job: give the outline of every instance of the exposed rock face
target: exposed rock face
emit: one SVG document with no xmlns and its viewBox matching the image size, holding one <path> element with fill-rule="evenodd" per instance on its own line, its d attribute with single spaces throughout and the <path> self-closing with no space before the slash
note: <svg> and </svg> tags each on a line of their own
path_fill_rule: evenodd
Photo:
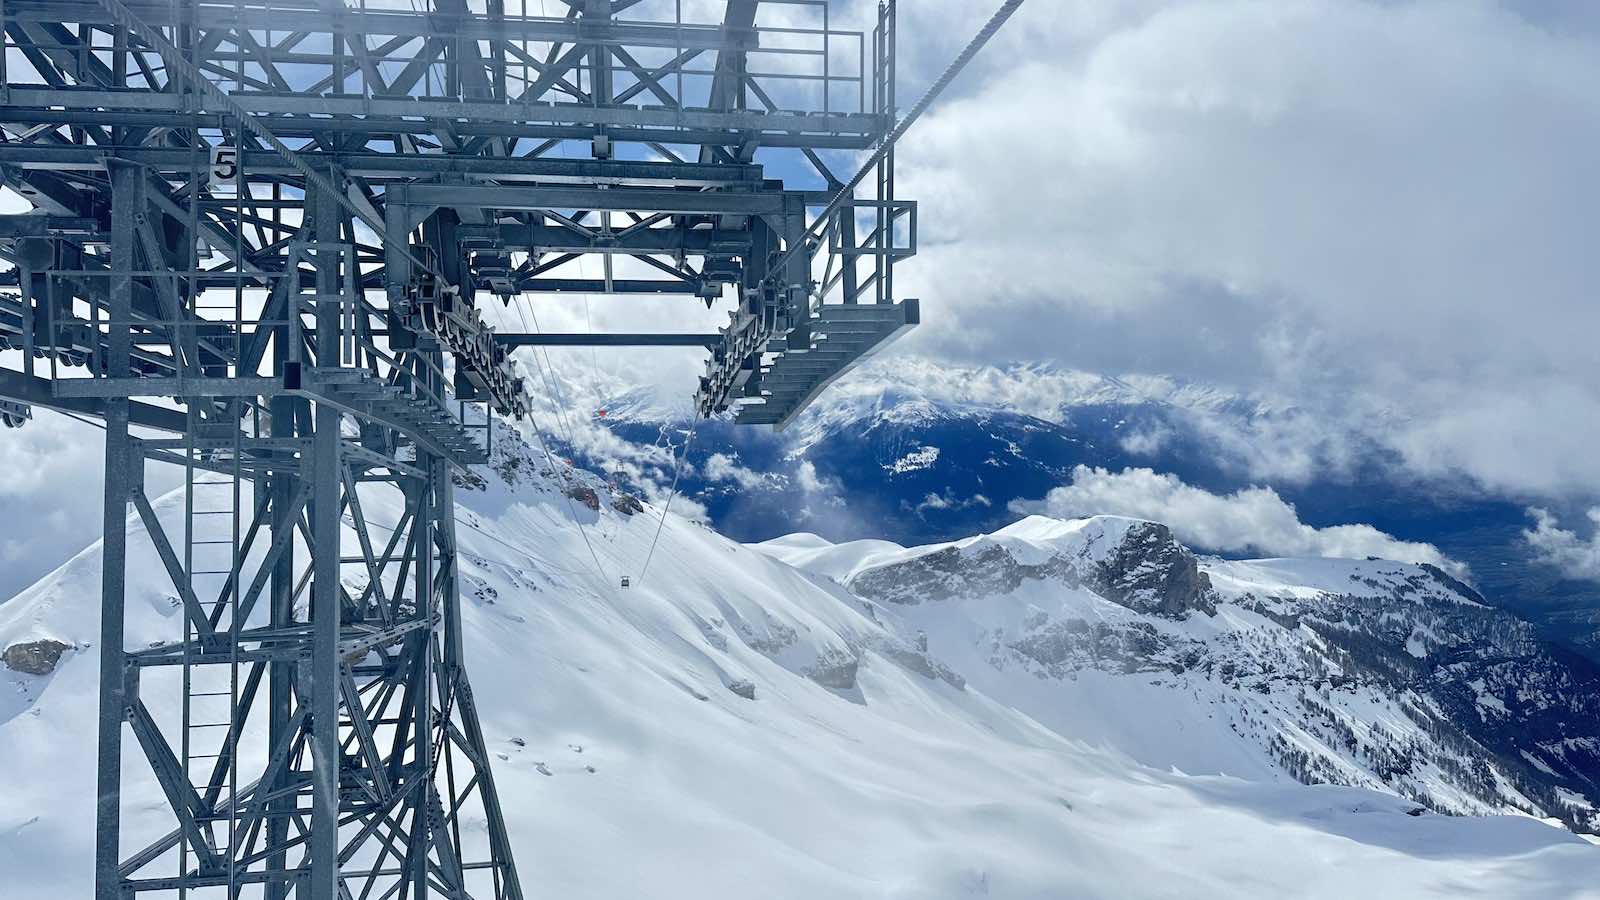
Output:
<svg viewBox="0 0 1600 900">
<path fill-rule="evenodd" d="M 14 644 L 6 648 L 0 657 L 7 668 L 32 675 L 45 675 L 53 672 L 64 652 L 69 649 L 69 645 L 49 639 Z"/>
<path fill-rule="evenodd" d="M 566 496 L 583 504 L 593 511 L 599 512 L 600 502 L 597 492 L 593 488 L 583 485 L 573 485 L 565 491 Z"/>
<path fill-rule="evenodd" d="M 1142 522 L 1130 527 L 1108 559 L 1100 563 L 1092 579 L 1092 587 L 1105 598 L 1129 608 L 1173 618 L 1181 618 L 1190 610 L 1198 610 L 1210 615 L 1216 614 L 1216 600 L 1209 577 L 1200 571 L 1194 554 L 1177 542 L 1166 524 Z"/>
<path fill-rule="evenodd" d="M 521 482 L 528 470 L 532 468 L 524 457 L 501 446 L 496 448 L 499 452 L 494 455 L 489 466 L 499 477 L 503 483 L 509 486 L 515 486 Z M 503 440 L 498 443 L 503 445 L 507 442 Z M 477 476 L 479 481 L 483 481 L 482 476 Z"/>
<path fill-rule="evenodd" d="M 842 690 L 855 688 L 859 662 L 857 657 L 840 655 L 836 658 L 822 659 L 806 673 L 812 680 L 825 687 Z"/>
<path fill-rule="evenodd" d="M 1178 640 L 1163 634 L 1149 622 L 1118 624 L 1074 618 L 1056 620 L 1044 618 L 1029 623 L 1027 630 L 1010 640 L 998 635 L 994 652 L 999 653 L 1002 645 L 1034 663 L 1039 673 L 1058 678 L 1066 677 L 1076 671 L 1088 669 L 1126 673 L 1167 671 L 1179 674 L 1204 659 L 1208 648 L 1198 642 Z"/>
<path fill-rule="evenodd" d="M 753 682 L 741 679 L 732 681 L 727 685 L 728 689 L 733 693 L 745 699 L 752 700 L 756 699 L 756 687 Z"/>
<path fill-rule="evenodd" d="M 948 599 L 953 596 L 1005 593 L 1016 589 L 1026 576 L 1022 566 L 1001 547 L 991 547 L 972 554 L 964 554 L 959 548 L 952 546 L 923 555 L 904 563 L 885 566 L 860 573 L 851 583 L 852 590 L 863 596 L 895 603 L 910 604 Z"/>
<path fill-rule="evenodd" d="M 877 648 L 885 656 L 902 666 L 928 679 L 939 679 L 959 690 L 965 689 L 966 683 L 965 678 L 941 662 L 929 655 L 925 642 L 915 647 L 892 642 L 886 642 Z"/>
<path fill-rule="evenodd" d="M 1108 519 L 1025 527 L 899 559 L 861 572 L 848 585 L 866 599 L 900 605 L 910 624 L 937 623 L 944 603 L 988 627 L 969 632 L 982 659 L 999 671 L 1020 670 L 1047 680 L 1075 681 L 1083 673 L 1115 674 L 1187 692 L 1244 739 L 1256 741 L 1286 772 L 1301 780 L 1379 787 L 1413 799 L 1427 808 L 1455 814 L 1512 810 L 1558 818 L 1582 832 L 1600 830 L 1592 798 L 1600 795 L 1600 666 L 1539 639 L 1533 626 L 1485 603 L 1475 590 L 1440 569 L 1380 561 L 1287 561 L 1281 564 L 1196 559 L 1161 523 Z M 1231 615 L 1214 629 L 1187 628 L 1183 621 L 1196 611 L 1215 617 L 1220 605 Z M 909 645 L 884 655 L 931 677 Z"/>
<path fill-rule="evenodd" d="M 900 604 L 913 604 L 965 596 L 1008 594 L 1027 581 L 1055 580 L 1068 588 L 1084 587 L 1113 602 L 1137 611 L 1181 620 L 1193 610 L 1215 615 L 1217 601 L 1208 576 L 1201 572 L 1194 554 L 1175 540 L 1168 526 L 1151 522 L 1131 522 L 1111 548 L 1101 549 L 1091 542 L 1079 547 L 1064 548 L 1041 562 L 1022 562 L 1003 544 L 969 547 L 948 546 L 901 562 L 870 569 L 852 578 L 850 588 L 863 597 Z"/>
<path fill-rule="evenodd" d="M 617 493 L 612 499 L 612 507 L 618 512 L 630 516 L 642 512 L 644 508 L 640 500 L 629 493 Z"/>
</svg>

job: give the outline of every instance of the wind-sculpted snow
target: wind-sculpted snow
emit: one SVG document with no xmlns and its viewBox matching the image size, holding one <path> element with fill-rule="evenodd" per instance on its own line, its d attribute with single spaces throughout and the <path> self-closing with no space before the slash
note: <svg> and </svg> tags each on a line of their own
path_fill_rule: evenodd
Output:
<svg viewBox="0 0 1600 900">
<path fill-rule="evenodd" d="M 1095 666 L 1092 645 L 1027 643 L 1070 618 L 1153 639 L 1120 652 L 1155 662 L 1187 640 L 1219 660 L 1253 658 L 1238 648 L 1221 654 L 1223 636 L 1248 644 L 1242 622 L 1264 635 L 1271 620 L 1231 602 L 1243 580 L 1275 573 L 1199 563 L 1196 579 L 1211 577 L 1215 617 L 1191 596 L 1181 614 L 1160 607 L 1161 563 L 1116 560 L 1137 522 L 1033 523 L 971 546 L 1002 548 L 1021 567 L 1039 567 L 1079 537 L 1095 543 L 1069 560 L 1087 576 L 1076 586 L 1024 576 L 999 604 L 953 592 L 941 602 L 879 603 L 840 586 L 868 563 L 919 555 L 879 541 L 853 547 L 799 537 L 756 550 L 669 515 L 648 572 L 641 571 L 661 514 L 658 506 L 623 502 L 609 484 L 508 440 L 492 466 L 457 476 L 459 567 L 466 658 L 524 884 L 539 896 L 697 900 L 709 897 L 886 898 L 1457 897 L 1577 897 L 1600 881 L 1600 850 L 1529 818 L 1458 819 L 1416 812 L 1420 804 L 1385 793 L 1331 786 L 1305 787 L 1283 778 L 1264 750 L 1178 771 L 1155 748 L 1204 748 L 1218 758 L 1228 752 L 1219 697 L 1193 673 L 1180 694 L 1171 659 L 1132 677 Z M 0 647 L 51 640 L 67 647 L 49 674 L 0 671 L 0 896 L 13 900 L 87 896 L 92 861 L 99 551 L 94 545 L 0 608 Z M 130 526 L 129 643 L 165 638 L 180 623 L 147 535 Z M 123 843 L 126 848 L 169 829 L 154 777 L 129 740 Z M 362 507 L 369 523 L 398 522 L 399 502 L 382 485 L 363 485 Z M 1126 580 L 1131 607 L 1096 594 L 1107 562 Z M 175 692 L 149 698 L 165 722 L 176 717 Z M 771 558 L 780 551 L 808 557 L 809 573 Z M 162 518 L 175 522 L 182 497 L 159 501 Z M 1257 590 L 1263 608 L 1285 602 Z M 1448 646 L 1444 620 L 1432 634 Z M 596 505 L 572 499 L 592 490 Z"/>
</svg>

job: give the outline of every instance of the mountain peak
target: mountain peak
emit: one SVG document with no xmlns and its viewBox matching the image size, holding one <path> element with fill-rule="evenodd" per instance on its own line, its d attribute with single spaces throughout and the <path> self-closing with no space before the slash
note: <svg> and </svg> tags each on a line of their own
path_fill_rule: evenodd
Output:
<svg viewBox="0 0 1600 900">
<path fill-rule="evenodd" d="M 858 562 L 842 581 L 881 617 L 926 638 L 926 647 L 978 689 L 1087 740 L 1119 747 L 1146 764 L 1234 775 L 1269 771 L 1314 784 L 1334 783 L 1387 790 L 1431 810 L 1455 814 L 1521 813 L 1593 833 L 1600 825 L 1593 800 L 1600 760 L 1595 711 L 1600 703 L 1600 668 L 1539 640 L 1531 625 L 1482 602 L 1482 596 L 1436 567 L 1373 559 L 1293 558 L 1232 561 L 1194 555 L 1162 523 L 1114 516 L 1062 519 L 1036 515 L 964 540 L 910 548 L 839 545 L 809 554 L 773 552 L 798 567 L 851 554 Z"/>
<path fill-rule="evenodd" d="M 1067 520 L 1033 514 L 993 533 L 950 543 L 910 549 L 856 570 L 847 581 L 852 590 L 872 599 L 901 604 L 915 604 L 977 593 L 1013 594 L 1031 583 L 1056 582 L 1070 589 L 1082 588 L 1135 611 L 1181 619 L 1193 611 L 1215 614 L 1215 600 L 1208 577 L 1199 571 L 1195 555 L 1178 542 L 1164 524 L 1119 516 L 1099 516 Z"/>
</svg>

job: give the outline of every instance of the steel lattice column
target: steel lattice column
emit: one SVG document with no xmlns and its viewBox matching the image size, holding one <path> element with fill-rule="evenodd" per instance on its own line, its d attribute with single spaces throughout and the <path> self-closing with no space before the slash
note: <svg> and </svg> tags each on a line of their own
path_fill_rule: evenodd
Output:
<svg viewBox="0 0 1600 900">
<path fill-rule="evenodd" d="M 327 402 L 316 403 L 312 442 L 312 524 L 309 551 L 313 560 L 311 619 L 313 637 L 307 694 L 311 708 L 312 812 L 309 851 L 310 863 L 309 900 L 334 900 L 338 894 L 340 783 L 341 753 L 339 739 L 339 630 L 342 610 L 340 576 L 340 441 L 341 411 Z M 317 368 L 336 368 L 339 355 L 339 210 L 330 196 L 314 196 L 317 284 L 315 307 Z"/>
<path fill-rule="evenodd" d="M 110 398 L 105 405 L 105 467 L 100 654 L 100 706 L 98 732 L 96 887 L 97 900 L 121 900 L 120 852 L 121 740 L 127 700 L 127 677 L 124 646 L 125 578 L 128 503 L 134 464 L 130 450 L 127 398 Z M 113 160 L 108 165 L 113 183 L 112 226 L 112 266 L 121 271 L 134 271 L 134 228 L 145 207 L 144 173 L 142 167 Z M 129 369 L 132 343 L 130 327 L 132 278 L 119 273 L 110 280 L 108 313 L 111 320 L 107 336 L 107 370 L 109 375 L 125 375 Z"/>
<path fill-rule="evenodd" d="M 821 152 L 881 149 L 893 127 L 893 0 L 870 33 L 831 28 L 825 7 L 793 11 L 819 20 L 762 26 L 759 0 L 733 0 L 697 21 L 621 12 L 632 4 L 586 0 L 555 16 L 447 0 L 358 12 L 349 3 L 237 5 L 158 0 L 0 1 L 0 180 L 36 207 L 30 215 L 0 216 L 0 252 L 20 265 L 0 278 L 1 343 L 25 350 L 18 371 L 0 371 L 0 399 L 104 418 L 107 428 L 96 873 L 99 900 L 149 893 L 290 898 L 464 896 L 516 900 L 522 893 L 467 672 L 458 585 L 453 474 L 489 459 L 479 422 L 528 415 L 528 391 L 509 353 L 550 336 L 496 334 L 482 319 L 484 301 L 571 292 L 690 297 L 729 305 L 729 326 L 703 335 L 584 335 L 589 346 L 708 346 L 696 407 L 707 416 L 740 405 L 737 421 L 784 425 L 828 382 L 917 320 L 915 303 L 892 304 L 891 264 L 916 250 L 894 244 L 895 220 L 915 234 L 915 206 L 893 199 L 892 155 L 881 156 L 877 200 L 842 199 Z M 130 500 L 171 583 L 181 634 L 129 650 L 124 625 Z M 171 832 L 123 853 L 122 782 L 154 776 L 171 811 Z M 141 482 L 146 459 L 185 466 L 183 540 L 169 536 Z M 776 152 L 817 173 L 829 193 L 788 187 L 766 163 Z M 124 720 L 149 765 L 121 772 Z M 231 516 L 231 535 L 195 533 L 201 515 Z M 381 497 L 397 523 L 367 521 L 362 500 Z M 631 260 L 649 277 L 614 277 L 614 263 Z M 589 278 L 582 263 L 598 254 L 606 277 Z M 858 235 L 856 206 L 876 210 Z"/>
</svg>

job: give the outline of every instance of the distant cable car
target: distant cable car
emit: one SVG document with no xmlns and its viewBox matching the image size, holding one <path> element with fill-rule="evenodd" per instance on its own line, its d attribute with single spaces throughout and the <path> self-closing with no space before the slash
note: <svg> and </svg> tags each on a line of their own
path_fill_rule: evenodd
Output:
<svg viewBox="0 0 1600 900">
<path fill-rule="evenodd" d="M 621 587 L 626 588 L 630 587 L 630 577 L 627 575 L 623 575 L 621 578 Z"/>
<path fill-rule="evenodd" d="M 603 408 L 597 410 L 597 416 L 600 418 L 605 418 L 607 415 L 607 409 Z"/>
</svg>

